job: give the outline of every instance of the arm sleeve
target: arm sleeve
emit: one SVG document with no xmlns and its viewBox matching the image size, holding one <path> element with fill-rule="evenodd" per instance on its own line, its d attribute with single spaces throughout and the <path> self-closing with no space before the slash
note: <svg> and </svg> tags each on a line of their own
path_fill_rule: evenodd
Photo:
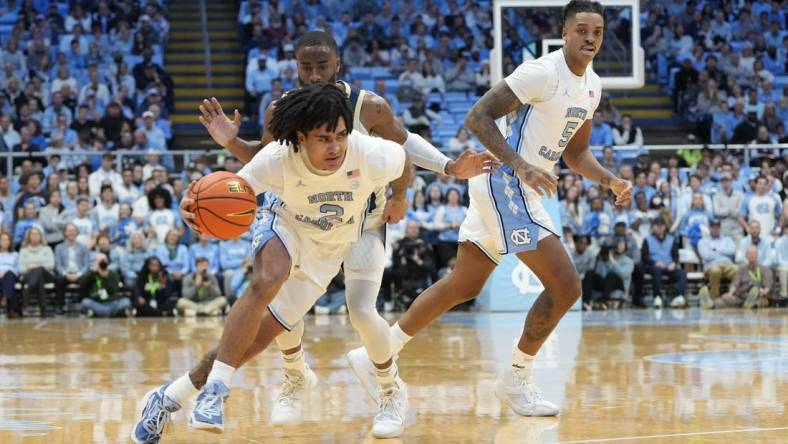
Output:
<svg viewBox="0 0 788 444">
<path fill-rule="evenodd" d="M 284 181 L 283 170 L 283 150 L 289 149 L 289 147 L 283 147 L 276 142 L 272 142 L 276 147 L 267 147 L 259 151 L 250 162 L 243 167 L 237 174 L 247 181 L 253 189 L 255 194 L 260 194 L 266 192 L 273 192 L 279 194 L 283 192 Z"/>
<path fill-rule="evenodd" d="M 511 90 L 523 104 L 540 101 L 545 93 L 546 87 L 551 78 L 558 78 L 555 74 L 555 69 L 551 69 L 550 62 L 543 60 L 527 61 L 518 66 L 515 71 L 504 79 L 507 85 Z"/>
<path fill-rule="evenodd" d="M 357 137 L 363 138 L 356 143 L 365 143 L 365 162 L 364 166 L 368 172 L 372 181 L 379 185 L 384 186 L 402 176 L 405 165 L 406 156 L 405 151 L 399 144 L 384 139 L 358 134 Z"/>
<path fill-rule="evenodd" d="M 449 163 L 450 159 L 429 142 L 420 136 L 409 132 L 408 137 L 403 147 L 410 156 L 413 163 L 418 166 L 435 172 L 444 173 L 447 164 Z"/>
</svg>

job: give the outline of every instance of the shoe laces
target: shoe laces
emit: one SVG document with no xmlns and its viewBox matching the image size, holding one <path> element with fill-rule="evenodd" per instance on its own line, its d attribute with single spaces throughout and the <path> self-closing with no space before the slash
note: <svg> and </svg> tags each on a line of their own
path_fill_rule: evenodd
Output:
<svg viewBox="0 0 788 444">
<path fill-rule="evenodd" d="M 380 390 L 378 414 L 376 416 L 376 420 L 385 420 L 402 421 L 402 413 L 401 411 L 402 401 L 399 396 L 401 390 L 397 387 L 393 387 L 385 390 Z"/>
<path fill-rule="evenodd" d="M 164 408 L 163 401 L 151 407 L 151 410 L 156 410 L 155 414 L 153 414 L 149 411 L 145 419 L 142 424 L 145 431 L 152 435 L 156 436 L 156 443 L 163 432 L 170 419 L 170 412 Z"/>
<path fill-rule="evenodd" d="M 223 402 L 223 397 L 217 394 L 209 394 L 200 401 L 195 407 L 195 411 L 199 414 L 208 417 L 221 416 L 221 406 Z"/>
<path fill-rule="evenodd" d="M 539 390 L 533 381 L 531 374 L 522 368 L 513 367 L 513 372 L 516 384 L 522 389 L 528 399 L 532 402 L 538 402 L 544 400 Z"/>
<path fill-rule="evenodd" d="M 279 405 L 288 407 L 293 406 L 298 398 L 298 391 L 303 388 L 305 380 L 304 375 L 296 376 L 286 372 L 280 393 L 277 399 Z"/>
</svg>

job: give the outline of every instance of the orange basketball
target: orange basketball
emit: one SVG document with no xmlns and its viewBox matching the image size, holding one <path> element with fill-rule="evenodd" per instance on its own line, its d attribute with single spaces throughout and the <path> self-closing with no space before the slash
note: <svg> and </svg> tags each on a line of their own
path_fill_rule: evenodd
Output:
<svg viewBox="0 0 788 444">
<path fill-rule="evenodd" d="M 196 201 L 191 210 L 195 215 L 195 224 L 203 234 L 215 238 L 224 240 L 236 238 L 245 232 L 255 219 L 256 207 L 256 197 L 250 185 L 241 177 L 233 173 L 223 171 L 210 174 L 202 178 L 192 187 L 189 196 Z"/>
</svg>

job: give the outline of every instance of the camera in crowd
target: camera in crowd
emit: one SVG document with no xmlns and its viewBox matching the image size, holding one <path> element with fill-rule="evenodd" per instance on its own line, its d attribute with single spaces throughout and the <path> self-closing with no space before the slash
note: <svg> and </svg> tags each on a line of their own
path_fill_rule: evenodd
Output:
<svg viewBox="0 0 788 444">
<path fill-rule="evenodd" d="M 100 270 L 105 271 L 108 269 L 109 264 L 107 260 L 101 260 L 98 265 Z"/>
</svg>

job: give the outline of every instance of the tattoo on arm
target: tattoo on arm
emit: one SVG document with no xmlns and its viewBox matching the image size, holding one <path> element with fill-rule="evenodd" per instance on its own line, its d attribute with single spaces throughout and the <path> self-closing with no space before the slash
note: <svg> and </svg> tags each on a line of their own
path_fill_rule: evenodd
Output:
<svg viewBox="0 0 788 444">
<path fill-rule="evenodd" d="M 215 348 L 209 351 L 189 373 L 189 377 L 195 388 L 200 389 L 205 385 L 207 379 L 217 355 L 217 349 Z"/>
<path fill-rule="evenodd" d="M 382 98 L 376 95 L 368 94 L 364 100 L 365 107 L 362 109 L 361 119 L 365 126 L 369 129 L 370 133 L 395 142 L 401 145 L 405 143 L 408 137 L 408 132 L 402 125 L 387 102 Z M 374 104 L 375 114 L 364 114 L 365 108 Z"/>
<path fill-rule="evenodd" d="M 547 291 L 543 291 L 537 299 L 528 314 L 525 323 L 525 336 L 527 340 L 538 342 L 543 341 L 550 333 L 553 329 L 555 325 L 551 321 L 551 312 L 553 309 L 554 303 Z"/>
<path fill-rule="evenodd" d="M 501 82 L 483 96 L 471 109 L 465 120 L 465 125 L 477 138 L 482 144 L 486 148 L 505 164 L 517 170 L 523 165 L 524 161 L 508 143 L 496 125 L 495 120 L 517 109 L 522 104 L 505 82 Z"/>
</svg>

